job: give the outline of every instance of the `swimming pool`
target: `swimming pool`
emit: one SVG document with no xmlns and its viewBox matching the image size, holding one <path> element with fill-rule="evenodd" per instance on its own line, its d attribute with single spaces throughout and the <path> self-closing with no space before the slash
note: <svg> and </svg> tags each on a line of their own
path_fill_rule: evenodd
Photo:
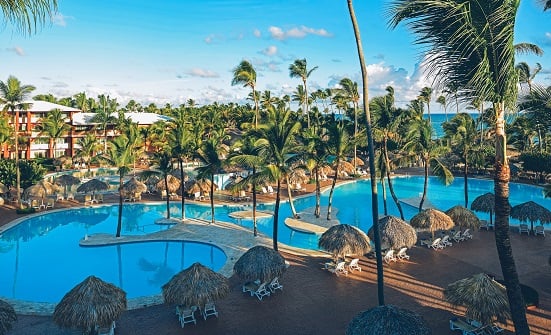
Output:
<svg viewBox="0 0 551 335">
<path fill-rule="evenodd" d="M 86 234 L 104 233 L 115 234 L 117 222 L 117 205 L 97 207 L 90 207 L 46 214 L 27 219 L 0 235 L 0 263 L 2 267 L 0 274 L 0 296 L 20 300 L 47 302 L 58 302 L 64 294 L 88 275 L 93 274 L 124 289 L 129 298 L 158 294 L 161 286 L 169 280 L 172 275 L 198 261 L 216 271 L 224 265 L 226 257 L 222 250 L 212 245 L 188 242 L 148 242 L 98 247 L 79 247 L 79 240 Z M 371 203 L 370 184 L 367 179 L 339 186 L 335 191 L 333 206 L 338 209 L 337 218 L 343 223 L 353 224 L 366 232 L 371 226 Z M 166 216 L 166 203 L 144 204 L 124 204 L 122 235 L 139 235 L 156 232 L 169 227 L 154 225 L 155 220 Z M 428 200 L 439 209 L 446 210 L 458 204 L 463 204 L 463 178 L 456 178 L 453 184 L 447 188 L 434 178 L 429 179 Z M 291 216 L 290 205 L 283 203 L 280 210 L 279 242 L 306 249 L 317 249 L 318 236 L 292 231 L 283 224 L 284 218 Z M 514 205 L 531 200 L 551 209 L 551 199 L 544 199 L 541 187 L 519 184 L 510 184 L 510 203 Z M 394 178 L 398 198 L 416 197 L 422 192 L 423 178 L 416 176 Z M 470 201 L 487 192 L 493 192 L 493 180 L 469 179 Z M 186 204 L 186 216 L 210 221 L 210 205 Z M 215 210 L 216 220 L 239 223 L 228 216 L 231 212 L 251 208 L 241 205 L 231 206 L 217 206 Z M 296 199 L 295 204 L 298 211 L 315 206 L 315 195 Z M 258 229 L 269 237 L 272 233 L 272 218 L 258 219 Z M 172 217 L 180 217 L 180 203 L 172 202 L 170 208 Z M 387 201 L 390 214 L 398 216 L 398 211 L 389 194 Z M 404 205 L 406 220 L 418 213 L 414 207 Z M 321 196 L 322 207 L 327 205 L 328 191 Z M 260 205 L 259 210 L 273 211 L 273 205 Z M 383 212 L 382 193 L 379 188 L 379 209 Z M 241 225 L 252 228 L 252 221 L 241 220 Z M 488 219 L 487 213 L 476 213 L 482 218 Z M 511 224 L 519 223 L 511 219 Z"/>
</svg>

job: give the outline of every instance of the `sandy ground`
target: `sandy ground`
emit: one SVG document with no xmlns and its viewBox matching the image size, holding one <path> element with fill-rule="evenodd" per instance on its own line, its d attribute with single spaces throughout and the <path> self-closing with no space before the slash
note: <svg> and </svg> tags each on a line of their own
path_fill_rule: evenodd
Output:
<svg viewBox="0 0 551 335">
<path fill-rule="evenodd" d="M 377 305 L 376 267 L 373 259 L 362 257 L 359 262 L 364 271 L 338 277 L 322 268 L 327 258 L 293 254 L 285 251 L 281 252 L 292 265 L 281 279 L 284 289 L 261 301 L 242 292 L 240 280 L 234 276 L 230 277 L 231 291 L 228 297 L 216 302 L 219 318 L 211 317 L 207 320 L 199 319 L 196 325 L 188 325 L 183 329 L 179 326 L 174 306 L 162 305 L 126 311 L 117 322 L 116 334 L 161 334 L 275 334 L 344 334 L 347 325 L 356 314 Z M 449 330 L 449 320 L 454 314 L 461 315 L 462 310 L 453 307 L 443 301 L 442 291 L 449 283 L 481 272 L 495 274 L 500 278 L 500 271 L 493 232 L 476 232 L 473 240 L 463 242 L 437 252 L 418 245 L 409 250 L 410 260 L 385 265 L 385 302 L 415 311 L 423 316 L 435 334 L 461 334 Z M 540 303 L 538 308 L 528 310 L 527 314 L 532 334 L 543 335 L 551 334 L 551 267 L 546 263 L 551 251 L 551 239 L 511 233 L 511 240 L 521 283 L 531 286 L 540 293 Z M 79 334 L 79 332 L 59 329 L 53 322 L 51 317 L 20 315 L 9 335 Z M 1 206 L 0 211 L 0 225 L 19 217 L 10 206 Z M 55 207 L 75 207 L 78 202 L 64 202 Z M 500 325 L 506 329 L 505 334 L 512 334 L 512 323 Z M 116 201 L 114 197 L 106 201 Z"/>
</svg>

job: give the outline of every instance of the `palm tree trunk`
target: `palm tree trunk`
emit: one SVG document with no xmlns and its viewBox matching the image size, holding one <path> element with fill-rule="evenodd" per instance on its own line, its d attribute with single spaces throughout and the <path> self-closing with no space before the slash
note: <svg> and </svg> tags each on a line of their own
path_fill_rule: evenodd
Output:
<svg viewBox="0 0 551 335">
<path fill-rule="evenodd" d="M 166 203 L 167 215 L 167 219 L 170 219 L 170 195 L 168 187 L 168 174 L 165 173 L 164 175 L 164 179 L 166 194 Z"/>
<path fill-rule="evenodd" d="M 382 191 L 383 201 L 384 215 L 387 216 L 388 214 L 387 198 L 385 184 L 385 178 L 383 174 L 380 179 L 380 182 Z"/>
<path fill-rule="evenodd" d="M 180 159 L 177 161 L 179 162 L 180 174 L 182 178 L 181 184 L 180 186 L 181 194 L 181 198 L 182 218 L 182 222 L 184 222 L 186 218 L 185 215 L 185 198 L 184 194 L 185 190 L 185 178 L 183 165 L 183 161 L 184 160 Z"/>
<path fill-rule="evenodd" d="M 286 181 L 288 194 L 289 203 L 291 208 L 292 214 L 295 219 L 299 219 L 300 218 L 296 211 L 294 204 L 294 202 L 292 196 L 292 192 L 290 186 L 289 179 L 290 178 L 286 177 Z"/>
<path fill-rule="evenodd" d="M 338 158 L 336 161 L 335 170 L 335 174 L 334 174 L 328 199 L 327 219 L 327 220 L 331 220 L 332 204 L 333 195 L 338 176 L 339 169 L 338 168 L 340 164 L 340 160 Z"/>
<path fill-rule="evenodd" d="M 507 292 L 513 323 L 515 327 L 515 331 L 517 335 L 530 335 L 530 330 L 527 321 L 524 301 L 520 286 L 509 235 L 509 216 L 510 212 L 509 197 L 509 186 L 510 172 L 506 152 L 506 136 L 505 132 L 504 107 L 504 103 L 494 103 L 494 109 L 497 115 L 495 141 L 496 154 L 494 184 L 495 202 L 495 241 L 498 254 Z"/>
<path fill-rule="evenodd" d="M 468 208 L 468 171 L 467 158 L 468 152 L 467 148 L 465 148 L 464 157 L 464 194 L 465 204 L 465 208 Z"/>
<path fill-rule="evenodd" d="M 210 182 L 211 180 L 210 191 L 210 196 L 211 214 L 211 224 L 215 224 L 215 217 L 214 198 L 214 172 L 213 174 L 212 172 Z"/>
<path fill-rule="evenodd" d="M 424 180 L 423 191 L 422 196 L 420 201 L 418 210 L 419 210 L 420 213 L 423 209 L 423 207 L 425 200 L 428 187 L 428 182 L 429 166 L 429 162 L 424 159 L 423 158 L 424 172 Z"/>
<path fill-rule="evenodd" d="M 15 145 L 15 156 L 16 178 L 16 191 L 17 207 L 22 208 L 20 188 L 21 182 L 21 176 L 19 164 L 19 147 L 18 143 L 19 119 L 19 112 L 17 109 L 15 112 L 15 118 L 14 123 L 15 131 L 14 135 Z"/>
<path fill-rule="evenodd" d="M 321 187 L 319 177 L 319 168 L 316 164 L 315 170 L 314 168 L 315 176 L 315 180 L 316 188 L 315 192 L 316 196 L 316 202 L 314 214 L 317 219 L 321 216 L 320 210 L 321 206 L 320 201 L 321 203 L 321 190 L 320 192 Z"/>
<path fill-rule="evenodd" d="M 253 216 L 253 235 L 256 237 L 258 234 L 257 226 L 256 213 L 257 199 L 256 188 L 257 184 L 254 180 L 252 183 L 252 193 L 253 211 L 252 209 Z M 253 165 L 252 170 L 253 177 L 255 174 L 256 176 L 256 169 Z"/>
<path fill-rule="evenodd" d="M 347 0 L 348 7 L 353 28 L 358 51 L 358 55 L 362 73 L 363 91 L 363 103 L 366 116 L 366 128 L 368 143 L 368 152 L 370 171 L 371 193 L 372 217 L 377 268 L 378 302 L 380 306 L 385 305 L 384 298 L 384 276 L 380 236 L 378 220 L 378 201 L 376 179 L 375 161 L 374 144 L 371 123 L 371 118 L 369 108 L 369 98 L 367 68 L 365 63 L 364 56 L 359 29 L 354 10 L 352 0 Z"/>
<path fill-rule="evenodd" d="M 280 193 L 281 187 L 281 181 L 278 177 L 277 184 L 276 200 L 274 209 L 273 230 L 273 249 L 278 252 L 278 222 L 280 203 L 281 197 Z"/>
<path fill-rule="evenodd" d="M 122 224 L 122 220 L 123 200 L 123 192 L 122 188 L 123 182 L 123 176 L 121 173 L 119 176 L 119 201 L 118 216 L 118 220 L 116 233 L 116 237 L 120 237 L 121 236 Z"/>
<path fill-rule="evenodd" d="M 401 219 L 404 220 L 404 215 L 402 207 L 394 190 L 391 175 L 390 164 L 390 160 L 388 156 L 387 143 L 387 139 L 385 135 L 383 149 L 385 164 L 386 175 L 388 184 L 389 190 L 394 201 L 399 211 Z"/>
</svg>

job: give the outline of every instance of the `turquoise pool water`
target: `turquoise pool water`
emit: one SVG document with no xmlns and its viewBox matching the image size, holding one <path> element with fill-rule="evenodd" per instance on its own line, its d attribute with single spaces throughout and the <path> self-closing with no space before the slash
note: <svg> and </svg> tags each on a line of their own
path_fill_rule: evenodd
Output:
<svg viewBox="0 0 551 335">
<path fill-rule="evenodd" d="M 219 270 L 226 261 L 226 256 L 219 248 L 206 244 L 187 242 L 152 242 L 103 247 L 80 247 L 78 242 L 85 234 L 104 233 L 115 233 L 117 222 L 117 205 L 98 207 L 91 207 L 41 215 L 23 221 L 17 226 L 0 234 L 0 263 L 2 267 L 0 274 L 0 296 L 16 299 L 40 302 L 58 302 L 65 293 L 87 276 L 93 274 L 124 289 L 131 298 L 161 293 L 160 287 L 170 279 L 172 275 L 196 262 L 200 262 L 214 270 Z M 338 209 L 337 218 L 343 223 L 353 224 L 366 232 L 371 226 L 371 198 L 369 181 L 363 180 L 337 187 L 332 204 Z M 154 232 L 168 228 L 152 223 L 157 219 L 166 216 L 166 203 L 152 204 L 125 204 L 123 211 L 123 235 L 137 235 Z M 446 210 L 458 204 L 463 204 L 463 180 L 459 177 L 447 188 L 432 177 L 429 181 L 428 200 L 439 209 Z M 283 203 L 280 210 L 279 241 L 300 248 L 317 249 L 318 235 L 293 232 L 283 224 L 284 218 L 291 216 L 290 205 Z M 513 206 L 525 201 L 532 200 L 551 209 L 551 199 L 544 199 L 541 187 L 519 184 L 510 184 L 510 201 Z M 395 189 L 399 198 L 417 197 L 422 192 L 423 177 L 395 177 Z M 482 194 L 493 191 L 493 180 L 470 179 L 469 184 L 470 201 Z M 210 220 L 210 207 L 206 205 L 186 204 L 186 216 Z M 231 212 L 251 208 L 241 205 L 215 207 L 216 220 L 238 223 L 227 215 Z M 308 196 L 295 201 L 296 209 L 300 211 L 315 205 L 315 196 Z M 272 218 L 258 220 L 258 229 L 269 237 L 272 233 Z M 389 194 L 387 201 L 389 213 L 398 216 L 398 211 Z M 173 202 L 170 209 L 172 216 L 180 217 L 181 204 Z M 418 212 L 415 208 L 403 205 L 407 220 Z M 383 213 L 382 193 L 379 188 L 379 213 Z M 260 210 L 273 211 L 273 205 L 259 205 Z M 327 206 L 328 191 L 321 198 L 321 206 Z M 252 222 L 243 219 L 241 225 L 252 228 Z M 480 218 L 488 219 L 488 213 L 477 213 Z M 514 219 L 510 224 L 519 224 Z"/>
</svg>

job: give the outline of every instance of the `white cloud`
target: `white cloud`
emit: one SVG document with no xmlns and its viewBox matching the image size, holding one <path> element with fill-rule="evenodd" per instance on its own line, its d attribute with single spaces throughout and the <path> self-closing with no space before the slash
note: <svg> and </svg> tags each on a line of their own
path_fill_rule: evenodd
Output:
<svg viewBox="0 0 551 335">
<path fill-rule="evenodd" d="M 25 56 L 25 52 L 24 52 L 23 48 L 19 47 L 20 46 L 16 46 L 12 48 L 6 48 L 7 51 L 12 52 L 13 52 L 19 56 Z"/>
<path fill-rule="evenodd" d="M 258 29 L 254 29 L 253 34 L 255 37 L 260 38 L 261 36 L 262 35 L 260 30 Z"/>
<path fill-rule="evenodd" d="M 548 39 L 551 39 L 551 32 L 546 32 L 545 35 Z"/>
<path fill-rule="evenodd" d="M 261 51 L 261 53 L 267 56 L 273 56 L 277 54 L 278 50 L 278 48 L 276 46 L 272 45 Z"/>
<path fill-rule="evenodd" d="M 290 38 L 303 38 L 309 35 L 315 35 L 323 37 L 332 37 L 333 35 L 324 29 L 316 29 L 304 26 L 294 27 L 286 31 L 279 27 L 271 26 L 269 30 L 271 37 L 278 40 L 284 40 Z"/>
<path fill-rule="evenodd" d="M 190 70 L 185 73 L 193 77 L 210 78 L 217 78 L 220 76 L 217 73 L 212 71 L 198 68 L 194 68 Z"/>
<path fill-rule="evenodd" d="M 73 17 L 69 16 L 65 16 L 61 13 L 56 13 L 52 18 L 52 23 L 55 25 L 65 27 L 67 24 L 67 19 L 73 19 Z"/>
</svg>

